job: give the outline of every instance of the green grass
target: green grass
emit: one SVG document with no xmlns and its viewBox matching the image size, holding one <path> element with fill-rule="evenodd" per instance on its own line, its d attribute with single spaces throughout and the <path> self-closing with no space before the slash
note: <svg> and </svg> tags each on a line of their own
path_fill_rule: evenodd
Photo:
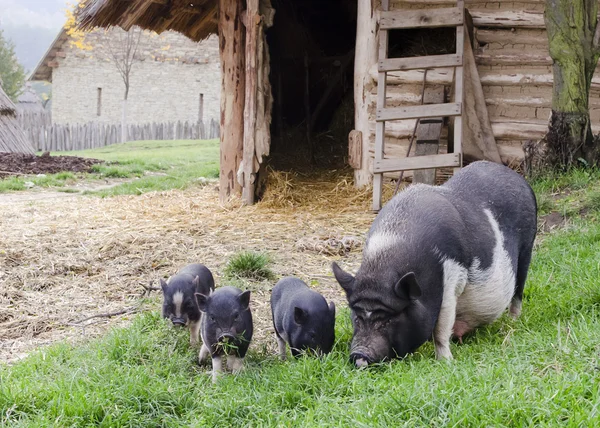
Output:
<svg viewBox="0 0 600 428">
<path fill-rule="evenodd" d="M 64 172 L 53 174 L 48 174 L 42 177 L 35 176 L 13 177 L 0 181 L 0 192 L 23 190 L 27 189 L 27 182 L 33 183 L 36 187 L 60 189 L 80 181 L 94 181 L 106 179 L 132 179 L 132 180 L 112 188 L 95 192 L 85 192 L 106 196 L 122 194 L 139 194 L 151 191 L 158 191 L 174 189 L 184 189 L 197 184 L 200 177 L 209 178 L 217 178 L 219 173 L 219 140 L 178 140 L 176 141 L 139 141 L 113 145 L 98 149 L 67 152 L 55 152 L 51 155 L 69 155 L 106 160 L 105 164 L 94 165 L 90 174 Z"/>
<path fill-rule="evenodd" d="M 242 251 L 232 256 L 225 266 L 224 273 L 227 278 L 247 279 L 259 281 L 266 279 L 272 279 L 276 277 L 269 267 L 270 259 L 268 255 L 263 253 L 258 253 L 250 251 Z"/>
<path fill-rule="evenodd" d="M 95 174 L 101 178 L 130 178 L 135 177 L 139 179 L 108 189 L 92 193 L 108 196 L 123 194 L 139 194 L 151 191 L 158 191 L 174 189 L 184 189 L 195 184 L 200 177 L 211 178 L 217 178 L 219 173 L 219 140 L 179 140 L 177 141 L 139 141 L 113 145 L 98 149 L 69 152 L 64 154 L 78 156 L 91 157 L 107 161 L 108 163 L 94 166 L 93 170 Z"/>
<path fill-rule="evenodd" d="M 237 376 L 226 375 L 213 386 L 207 367 L 196 366 L 197 352 L 189 347 L 188 332 L 174 329 L 159 317 L 159 309 L 137 316 L 130 328 L 112 330 L 107 336 L 76 346 L 60 344 L 45 349 L 12 366 L 0 367 L 0 425 L 13 427 L 88 426 L 315 426 L 409 426 L 511 426 L 515 427 L 598 426 L 600 418 L 600 224 L 592 215 L 574 217 L 568 227 L 545 236 L 536 247 L 525 294 L 522 316 L 516 322 L 507 316 L 467 337 L 462 345 L 454 343 L 450 346 L 455 358 L 452 362 L 435 361 L 432 343 L 427 343 L 408 358 L 356 371 L 347 361 L 351 329 L 348 308 L 339 308 L 336 323 L 336 344 L 332 353 L 322 359 L 310 358 L 281 362 L 263 346 L 254 346 L 247 359 L 245 372 Z M 582 188 L 572 189 L 573 203 L 582 204 L 595 198 L 598 181 L 591 181 Z"/>
</svg>

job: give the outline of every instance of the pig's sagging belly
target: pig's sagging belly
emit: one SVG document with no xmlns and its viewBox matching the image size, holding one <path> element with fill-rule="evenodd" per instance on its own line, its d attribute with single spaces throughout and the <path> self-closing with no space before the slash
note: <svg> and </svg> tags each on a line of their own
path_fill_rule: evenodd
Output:
<svg viewBox="0 0 600 428">
<path fill-rule="evenodd" d="M 455 335 L 459 337 L 480 325 L 490 323 L 497 319 L 508 308 L 514 295 L 516 279 L 512 261 L 510 256 L 504 247 L 504 236 L 492 214 L 489 210 L 484 210 L 492 227 L 495 239 L 491 265 L 485 268 L 481 267 L 479 258 L 475 257 L 466 273 L 467 278 L 465 286 L 461 293 L 457 293 L 457 309 L 454 330 Z"/>
</svg>

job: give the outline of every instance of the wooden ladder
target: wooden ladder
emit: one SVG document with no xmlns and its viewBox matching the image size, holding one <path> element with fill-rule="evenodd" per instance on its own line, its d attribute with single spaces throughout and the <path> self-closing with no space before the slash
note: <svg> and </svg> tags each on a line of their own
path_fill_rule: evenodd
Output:
<svg viewBox="0 0 600 428">
<path fill-rule="evenodd" d="M 460 168 L 462 163 L 463 105 L 463 70 L 465 31 L 465 15 L 464 0 L 457 0 L 457 7 L 433 9 L 389 11 L 389 0 L 382 0 L 382 8 L 379 25 L 378 84 L 375 147 L 373 170 L 373 209 L 378 212 L 381 208 L 383 173 L 446 167 Z M 434 118 L 448 116 L 454 117 L 454 153 L 428 155 L 398 159 L 385 159 L 385 122 L 391 120 Z M 455 67 L 454 80 L 454 102 L 448 103 L 386 108 L 386 100 L 387 72 L 435 68 L 440 67 Z M 388 30 L 416 28 L 436 28 L 438 27 L 456 27 L 456 54 L 451 54 L 401 58 L 388 58 Z"/>
</svg>

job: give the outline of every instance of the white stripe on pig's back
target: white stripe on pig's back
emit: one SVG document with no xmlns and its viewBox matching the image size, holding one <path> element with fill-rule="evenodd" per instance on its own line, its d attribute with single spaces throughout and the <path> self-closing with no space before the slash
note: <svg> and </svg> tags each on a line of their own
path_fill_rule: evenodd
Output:
<svg viewBox="0 0 600 428">
<path fill-rule="evenodd" d="M 514 294 L 515 286 L 515 277 L 510 256 L 504 247 L 504 237 L 496 220 L 490 210 L 484 209 L 485 213 L 493 230 L 495 241 L 491 265 L 486 269 L 480 269 L 480 261 L 476 256 L 468 271 L 468 280 L 464 290 L 458 298 L 456 319 L 467 322 L 469 326 L 473 328 L 479 325 L 490 323 L 499 317 L 508 307 Z"/>
</svg>

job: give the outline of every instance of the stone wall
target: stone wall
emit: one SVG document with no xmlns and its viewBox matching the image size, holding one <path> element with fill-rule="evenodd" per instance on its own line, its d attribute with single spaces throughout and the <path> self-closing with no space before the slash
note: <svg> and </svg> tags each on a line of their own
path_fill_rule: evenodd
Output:
<svg viewBox="0 0 600 428">
<path fill-rule="evenodd" d="M 197 44 L 179 33 L 169 32 L 160 35 L 143 31 L 130 76 L 130 86 L 127 111 L 128 123 L 140 123 L 174 121 L 195 121 L 199 119 L 201 93 L 203 100 L 203 118 L 205 122 L 220 118 L 220 71 L 218 38 L 214 36 Z M 119 29 L 97 30 L 85 36 L 85 40 L 78 42 L 65 42 L 62 48 L 65 58 L 57 58 L 58 66 L 53 69 L 52 80 L 52 112 L 53 122 L 58 124 L 94 122 L 117 123 L 121 121 L 123 96 L 125 87 L 112 55 L 121 55 L 124 32 Z"/>
</svg>

